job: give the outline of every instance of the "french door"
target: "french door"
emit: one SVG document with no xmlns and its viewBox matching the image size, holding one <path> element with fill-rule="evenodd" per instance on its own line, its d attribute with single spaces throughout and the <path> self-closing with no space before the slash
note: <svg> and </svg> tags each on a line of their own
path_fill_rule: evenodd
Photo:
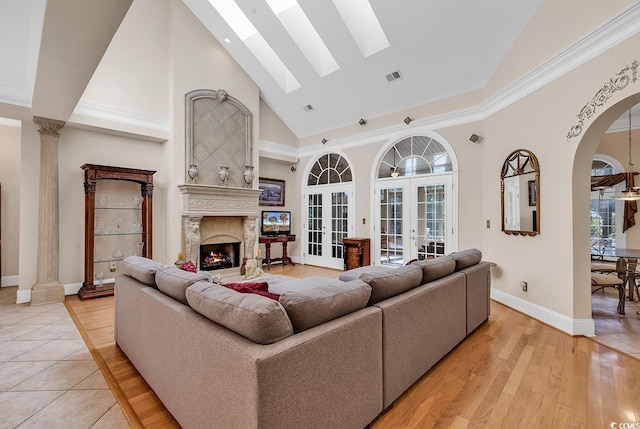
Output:
<svg viewBox="0 0 640 429">
<path fill-rule="evenodd" d="M 307 204 L 304 225 L 306 238 L 304 254 L 303 253 L 305 264 L 308 264 L 337 269 L 344 269 L 344 257 L 342 239 L 353 234 L 354 227 L 353 214 L 353 193 L 351 185 L 345 186 L 340 185 L 319 188 L 307 188 L 304 197 Z"/>
<path fill-rule="evenodd" d="M 449 174 L 401 179 L 380 180 L 375 184 L 376 203 L 380 206 L 376 211 L 375 228 L 375 262 L 379 265 L 401 266 L 414 259 L 426 259 L 444 255 L 451 252 L 454 241 L 452 191 L 452 178 Z"/>
</svg>

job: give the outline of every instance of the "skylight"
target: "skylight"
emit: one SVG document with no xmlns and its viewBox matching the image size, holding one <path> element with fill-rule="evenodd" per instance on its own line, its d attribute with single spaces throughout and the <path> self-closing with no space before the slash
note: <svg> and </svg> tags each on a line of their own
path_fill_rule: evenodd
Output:
<svg viewBox="0 0 640 429">
<path fill-rule="evenodd" d="M 234 0 L 209 0 L 209 2 L 216 10 L 245 44 L 252 53 L 286 93 L 289 93 L 301 87 L 300 84 L 282 61 L 235 2 Z"/>
<path fill-rule="evenodd" d="M 335 6 L 349 30 L 364 57 L 367 57 L 380 51 L 390 46 L 382 27 L 375 14 L 368 0 L 332 0 Z"/>
<path fill-rule="evenodd" d="M 296 0 L 265 0 L 269 6 L 310 63 L 314 68 L 320 77 L 324 77 L 340 68 L 327 47 Z"/>
</svg>

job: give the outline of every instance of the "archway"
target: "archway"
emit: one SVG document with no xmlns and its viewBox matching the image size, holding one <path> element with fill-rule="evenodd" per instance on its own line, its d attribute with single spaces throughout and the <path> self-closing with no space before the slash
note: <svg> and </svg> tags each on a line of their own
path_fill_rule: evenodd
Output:
<svg viewBox="0 0 640 429">
<path fill-rule="evenodd" d="M 627 111 L 640 102 L 640 93 L 636 93 L 609 106 L 596 116 L 583 134 L 576 148 L 572 169 L 572 203 L 573 267 L 573 320 L 591 320 L 593 324 L 591 313 L 591 297 L 590 288 L 584 286 L 590 284 L 590 270 L 589 266 L 590 254 L 590 236 L 589 231 L 590 219 L 589 215 L 590 195 L 589 186 L 584 186 L 590 182 L 591 164 L 598 145 L 606 131 L 614 121 Z M 591 334 L 595 333 L 591 327 Z M 580 332 L 589 332 L 584 329 Z"/>
</svg>

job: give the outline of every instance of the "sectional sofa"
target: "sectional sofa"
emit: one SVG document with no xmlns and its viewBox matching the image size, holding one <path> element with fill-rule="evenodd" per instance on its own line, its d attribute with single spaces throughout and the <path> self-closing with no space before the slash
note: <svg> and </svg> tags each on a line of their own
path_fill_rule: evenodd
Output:
<svg viewBox="0 0 640 429">
<path fill-rule="evenodd" d="M 481 253 L 474 248 L 465 251 L 399 268 L 361 274 L 355 280 L 300 279 L 277 287 L 282 292 L 278 300 L 252 293 L 244 293 L 210 282 L 206 275 L 190 273 L 140 257 L 128 257 L 123 264 L 124 273 L 117 276 L 115 291 L 115 341 L 183 428 L 278 428 L 364 428 L 489 316 L 490 263 L 481 261 Z"/>
</svg>

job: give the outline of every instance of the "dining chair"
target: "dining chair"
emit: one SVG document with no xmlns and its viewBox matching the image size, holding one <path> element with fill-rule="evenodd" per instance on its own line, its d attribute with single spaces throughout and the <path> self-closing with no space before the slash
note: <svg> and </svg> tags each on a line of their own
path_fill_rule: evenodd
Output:
<svg viewBox="0 0 640 429">
<path fill-rule="evenodd" d="M 606 274 L 617 274 L 616 269 L 616 265 L 613 263 L 595 261 L 591 261 L 591 272 L 594 272 Z"/>
<path fill-rule="evenodd" d="M 616 289 L 619 295 L 619 302 L 617 308 L 617 313 L 625 315 L 625 285 L 627 277 L 627 265 L 624 258 L 619 258 L 615 266 L 615 275 L 591 271 L 591 278 L 592 294 L 599 290 L 603 290 L 608 287 Z"/>
</svg>

